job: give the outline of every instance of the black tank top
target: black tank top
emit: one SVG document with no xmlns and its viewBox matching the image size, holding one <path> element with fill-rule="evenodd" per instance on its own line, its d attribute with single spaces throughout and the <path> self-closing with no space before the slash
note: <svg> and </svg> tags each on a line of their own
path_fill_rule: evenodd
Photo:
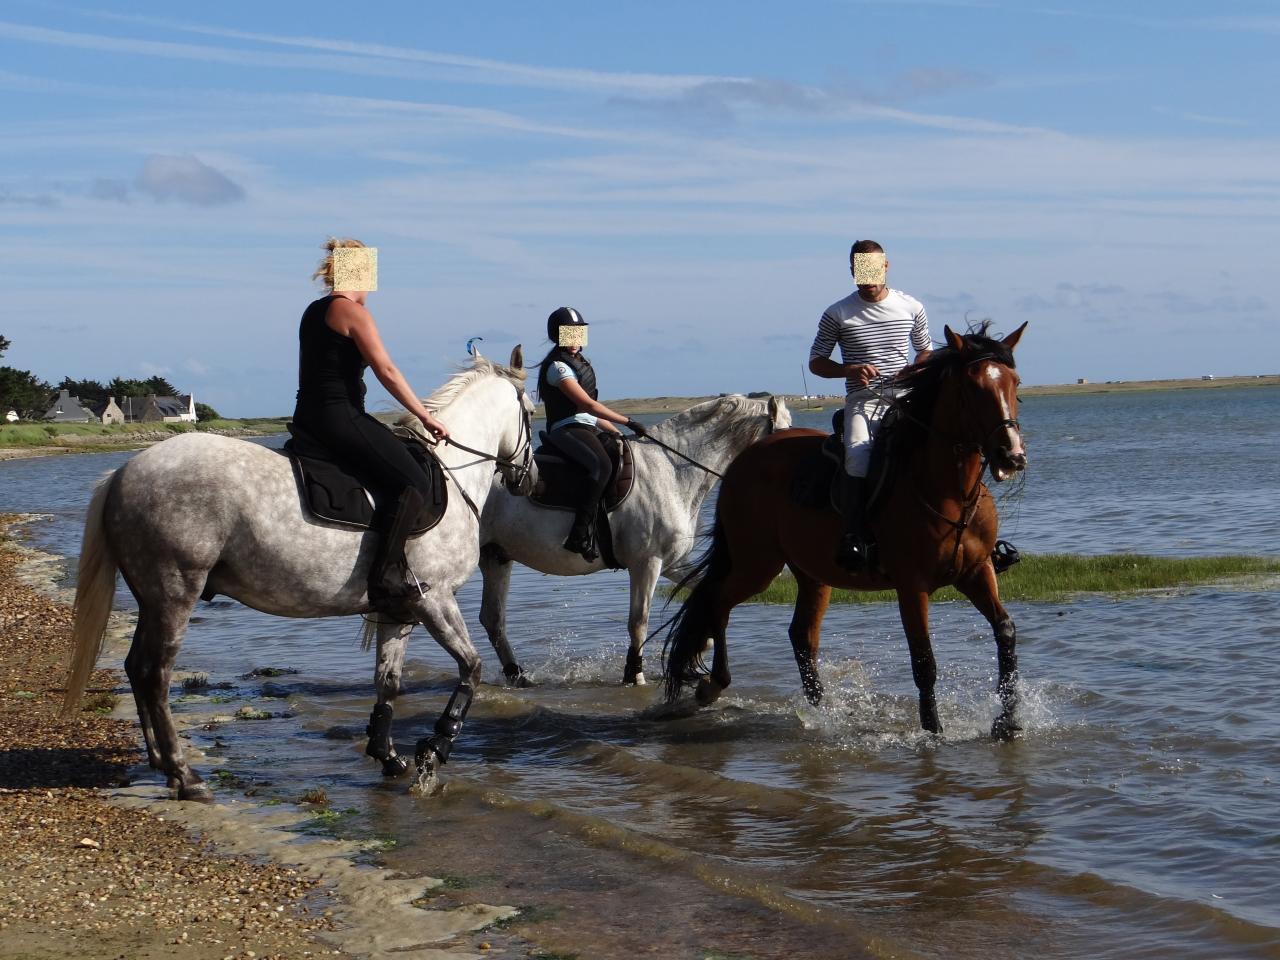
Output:
<svg viewBox="0 0 1280 960">
<path fill-rule="evenodd" d="M 353 339 L 338 333 L 326 324 L 326 315 L 337 295 L 332 294 L 311 303 L 303 313 L 299 330 L 299 389 L 297 393 L 297 407 L 346 403 L 363 410 L 365 390 L 363 371 L 367 365 Z"/>
</svg>

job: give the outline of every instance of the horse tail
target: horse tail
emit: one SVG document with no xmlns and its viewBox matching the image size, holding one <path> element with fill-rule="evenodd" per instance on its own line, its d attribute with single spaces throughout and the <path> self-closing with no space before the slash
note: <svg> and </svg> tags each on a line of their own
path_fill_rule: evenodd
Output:
<svg viewBox="0 0 1280 960">
<path fill-rule="evenodd" d="M 63 717 L 73 714 L 84 692 L 100 653 L 113 604 L 118 567 L 106 537 L 104 518 L 106 503 L 117 475 L 117 470 L 104 478 L 97 486 L 88 509 L 78 566 L 78 575 L 74 605 L 74 620 L 71 655 L 62 710 Z"/>
<path fill-rule="evenodd" d="M 690 673 L 703 668 L 702 654 L 715 627 L 713 612 L 716 593 L 731 569 L 730 551 L 722 522 L 718 516 L 713 527 L 711 545 L 675 588 L 673 596 L 692 585 L 689 595 L 670 622 L 670 627 L 663 649 L 666 670 L 665 681 L 665 696 L 668 703 L 676 701 Z"/>
</svg>

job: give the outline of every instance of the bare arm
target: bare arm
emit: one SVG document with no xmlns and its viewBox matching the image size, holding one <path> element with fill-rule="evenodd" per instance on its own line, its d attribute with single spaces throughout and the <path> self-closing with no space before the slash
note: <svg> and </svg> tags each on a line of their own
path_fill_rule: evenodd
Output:
<svg viewBox="0 0 1280 960">
<path fill-rule="evenodd" d="M 580 412 L 592 414 L 598 418 L 599 426 L 604 429 L 618 432 L 613 424 L 628 424 L 630 418 L 613 411 L 606 406 L 594 400 L 585 392 L 576 379 L 565 379 L 558 384 L 558 388 L 577 406 Z"/>
<path fill-rule="evenodd" d="M 372 316 L 363 306 L 347 299 L 335 299 L 329 310 L 326 321 L 330 328 L 354 341 L 359 351 L 378 380 L 398 402 L 422 423 L 437 440 L 448 438 L 449 433 L 444 424 L 425 408 L 402 374 L 392 361 L 382 341 Z"/>
<path fill-rule="evenodd" d="M 812 357 L 809 362 L 809 371 L 822 378 L 842 379 L 851 378 L 863 385 L 868 384 L 871 379 L 879 375 L 879 369 L 873 364 L 845 364 L 837 362 L 828 357 Z"/>
</svg>

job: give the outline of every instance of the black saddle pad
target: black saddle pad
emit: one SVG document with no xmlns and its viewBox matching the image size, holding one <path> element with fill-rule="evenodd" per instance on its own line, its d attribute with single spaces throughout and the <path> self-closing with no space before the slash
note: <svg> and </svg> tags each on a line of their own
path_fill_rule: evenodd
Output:
<svg viewBox="0 0 1280 960">
<path fill-rule="evenodd" d="M 287 428 L 292 438 L 282 447 L 290 457 L 306 507 L 316 518 L 356 528 L 370 528 L 373 516 L 373 505 L 367 491 L 358 481 L 335 462 L 323 443 L 294 423 L 288 423 Z M 413 527 L 413 536 L 425 532 L 439 523 L 447 508 L 448 497 L 442 468 L 436 458 L 424 444 L 411 438 L 399 437 L 428 478 L 431 492 Z"/>
<path fill-rule="evenodd" d="M 546 430 L 539 433 L 541 445 L 534 453 L 539 479 L 530 499 L 539 505 L 557 509 L 574 510 L 583 499 L 587 481 L 582 467 L 560 454 Z M 612 512 L 626 499 L 634 485 L 634 464 L 630 441 L 608 433 L 601 433 L 600 438 L 610 456 L 612 466 L 610 480 L 606 487 L 602 512 Z"/>
<path fill-rule="evenodd" d="M 832 509 L 842 515 L 841 476 L 844 463 L 844 445 L 843 440 L 844 408 L 838 408 L 832 416 L 833 431 L 796 471 L 791 488 L 791 498 L 797 505 L 818 509 Z M 881 422 L 872 451 L 868 475 L 870 485 L 866 507 L 867 516 L 871 516 L 888 487 L 897 459 L 894 455 L 893 423 L 896 418 L 896 410 L 890 410 Z"/>
</svg>

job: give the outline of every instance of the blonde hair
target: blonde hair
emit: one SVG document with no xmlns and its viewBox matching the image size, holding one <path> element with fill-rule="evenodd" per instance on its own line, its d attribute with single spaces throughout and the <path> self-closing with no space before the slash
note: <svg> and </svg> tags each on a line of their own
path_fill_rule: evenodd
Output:
<svg viewBox="0 0 1280 960">
<path fill-rule="evenodd" d="M 326 288 L 332 289 L 334 280 L 333 250 L 340 248 L 366 248 L 366 244 L 354 238 L 340 238 L 330 237 L 321 247 L 326 250 L 326 254 L 317 267 L 312 276 L 312 280 L 320 280 Z"/>
</svg>

